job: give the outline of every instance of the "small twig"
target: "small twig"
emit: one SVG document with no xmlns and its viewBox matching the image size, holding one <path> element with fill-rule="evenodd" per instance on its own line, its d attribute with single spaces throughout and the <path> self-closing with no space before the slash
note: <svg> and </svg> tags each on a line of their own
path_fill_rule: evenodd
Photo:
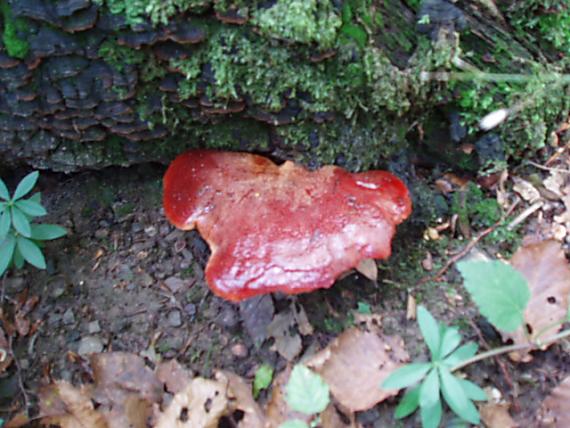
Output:
<svg viewBox="0 0 570 428">
<path fill-rule="evenodd" d="M 494 360 L 499 367 L 507 384 L 510 391 L 516 390 L 516 387 L 509 372 L 505 363 L 499 356 L 495 356 Z M 482 333 L 476 324 L 472 319 L 468 319 L 471 326 L 475 331 L 480 341 L 487 350 L 492 349 L 484 337 Z M 519 403 L 516 394 L 512 394 L 513 398 L 513 406 L 519 408 Z"/>
<path fill-rule="evenodd" d="M 529 343 L 511 345 L 497 348 L 478 354 L 473 357 L 463 361 L 450 369 L 452 372 L 479 361 L 492 357 L 507 353 L 531 349 L 538 347 L 538 348 L 542 348 L 552 343 L 570 336 L 570 328 L 557 334 L 550 336 L 544 340 L 541 341 L 537 339 L 535 342 L 527 342 Z"/>
<path fill-rule="evenodd" d="M 551 172 L 557 172 L 565 174 L 570 174 L 570 170 L 557 168 L 545 166 L 529 160 L 527 160 L 526 163 L 535 167 L 539 169 Z"/>
<path fill-rule="evenodd" d="M 14 351 L 13 346 L 13 340 L 10 335 L 8 342 L 9 346 L 9 350 L 10 350 L 12 355 L 13 361 L 16 367 L 19 386 L 24 399 L 24 407 L 26 410 L 29 408 L 30 402 L 29 397 L 26 391 L 23 380 L 22 371 L 19 361 Z"/>
<path fill-rule="evenodd" d="M 514 384 L 513 383 L 512 378 L 506 367 L 504 363 L 501 359 L 496 356 L 495 361 L 499 366 L 508 385 L 510 389 L 513 389 Z M 475 330 L 480 341 L 485 347 L 488 350 L 492 349 L 484 337 L 482 333 L 478 327 L 473 320 L 469 319 L 470 326 Z"/>
<path fill-rule="evenodd" d="M 419 281 L 417 285 L 422 285 L 431 280 L 437 280 L 447 272 L 453 265 L 467 254 L 485 237 L 494 231 L 514 210 L 520 202 L 518 198 L 509 208 L 505 214 L 497 223 L 482 231 L 469 242 L 462 250 L 457 253 L 446 262 L 443 267 L 436 272 L 435 275 L 430 275 L 426 276 Z"/>
<path fill-rule="evenodd" d="M 538 201 L 529 207 L 524 210 L 512 221 L 511 221 L 507 227 L 507 230 L 511 231 L 520 224 L 537 211 L 544 205 L 544 201 Z"/>
</svg>

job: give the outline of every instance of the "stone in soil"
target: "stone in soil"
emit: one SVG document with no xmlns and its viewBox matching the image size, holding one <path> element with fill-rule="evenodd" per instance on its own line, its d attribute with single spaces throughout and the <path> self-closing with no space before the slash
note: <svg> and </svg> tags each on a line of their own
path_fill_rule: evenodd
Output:
<svg viewBox="0 0 570 428">
<path fill-rule="evenodd" d="M 100 322 L 96 320 L 91 322 L 88 325 L 88 332 L 91 334 L 95 334 L 100 332 L 101 330 L 99 323 Z"/>
<path fill-rule="evenodd" d="M 168 315 L 168 324 L 173 327 L 180 327 L 182 324 L 182 319 L 181 314 L 179 310 L 172 310 Z"/>
<path fill-rule="evenodd" d="M 78 355 L 85 355 L 102 352 L 104 345 L 101 339 L 97 336 L 86 336 L 81 339 L 78 350 Z"/>
<path fill-rule="evenodd" d="M 74 323 L 75 321 L 75 317 L 72 309 L 70 308 L 66 310 L 63 315 L 62 320 L 65 325 L 69 325 Z"/>
</svg>

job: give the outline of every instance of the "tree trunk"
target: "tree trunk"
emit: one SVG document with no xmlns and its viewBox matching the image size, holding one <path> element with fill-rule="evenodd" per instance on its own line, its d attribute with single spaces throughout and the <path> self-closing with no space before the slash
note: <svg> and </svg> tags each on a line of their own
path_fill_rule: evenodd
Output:
<svg viewBox="0 0 570 428">
<path fill-rule="evenodd" d="M 166 162 L 188 147 L 204 147 L 265 153 L 280 159 L 295 159 L 312 166 L 333 162 L 355 170 L 369 168 L 405 148 L 417 135 L 409 132 L 441 116 L 445 122 L 464 100 L 469 83 L 457 85 L 422 79 L 421 71 L 448 71 L 459 52 L 468 63 L 485 70 L 503 73 L 527 71 L 555 60 L 515 34 L 509 22 L 482 1 L 461 1 L 454 5 L 441 0 L 424 1 L 419 11 L 418 1 L 321 0 L 303 1 L 299 0 L 214 2 L 193 0 L 143 0 L 137 3 L 126 0 L 0 0 L 3 36 L 0 45 L 0 163 L 7 167 L 25 163 L 36 168 L 67 172 L 113 165 L 127 165 L 148 161 Z M 499 90 L 493 102 L 507 100 Z M 465 107 L 479 114 L 479 105 Z M 472 102 L 476 105 L 480 95 L 474 94 Z"/>
</svg>

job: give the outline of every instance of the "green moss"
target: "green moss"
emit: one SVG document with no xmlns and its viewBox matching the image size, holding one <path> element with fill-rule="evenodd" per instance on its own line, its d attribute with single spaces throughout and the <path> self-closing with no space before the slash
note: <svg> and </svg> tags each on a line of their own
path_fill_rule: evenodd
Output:
<svg viewBox="0 0 570 428">
<path fill-rule="evenodd" d="M 28 27 L 25 19 L 21 18 L 14 19 L 9 4 L 5 1 L 0 0 L 0 12 L 3 17 L 4 30 L 2 36 L 2 40 L 9 56 L 21 59 L 25 58 L 29 50 L 29 44 L 25 37 Z"/>
<path fill-rule="evenodd" d="M 453 195 L 452 206 L 452 212 L 458 215 L 461 222 L 473 225 L 479 228 L 484 227 L 489 227 L 496 223 L 501 218 L 501 210 L 495 198 L 487 198 L 478 186 L 470 182 L 466 189 L 458 191 Z"/>
<path fill-rule="evenodd" d="M 138 65 L 145 62 L 146 56 L 144 52 L 117 44 L 116 40 L 112 39 L 108 39 L 103 42 L 100 47 L 98 52 L 102 59 L 115 68 L 120 72 L 124 71 L 125 65 Z"/>
<path fill-rule="evenodd" d="M 551 44 L 554 48 L 563 52 L 567 55 L 570 54 L 570 11 L 567 0 L 525 0 L 517 2 L 507 11 L 514 25 L 518 32 L 527 37 L 530 32 L 538 32 L 538 43 L 546 42 Z"/>
<path fill-rule="evenodd" d="M 148 17 L 153 24 L 167 24 L 170 19 L 175 15 L 189 11 L 199 13 L 204 11 L 210 6 L 212 2 L 207 0 L 94 0 L 95 4 L 105 5 L 111 13 L 125 15 L 127 23 L 133 27 L 144 22 Z"/>
<path fill-rule="evenodd" d="M 330 0 L 279 0 L 269 8 L 256 10 L 252 15 L 252 23 L 259 27 L 260 32 L 265 36 L 307 44 L 316 43 L 320 48 L 327 49 L 333 47 L 336 41 L 338 31 L 341 25 L 341 20 Z"/>
</svg>

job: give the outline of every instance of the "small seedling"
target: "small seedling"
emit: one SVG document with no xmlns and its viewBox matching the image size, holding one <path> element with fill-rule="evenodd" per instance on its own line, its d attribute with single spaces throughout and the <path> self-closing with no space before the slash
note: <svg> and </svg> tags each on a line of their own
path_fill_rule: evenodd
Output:
<svg viewBox="0 0 570 428">
<path fill-rule="evenodd" d="M 62 226 L 47 224 L 33 224 L 34 219 L 46 215 L 47 212 L 41 203 L 41 194 L 37 193 L 27 199 L 23 198 L 30 193 L 37 181 L 40 174 L 36 171 L 29 174 L 21 180 L 12 196 L 10 194 L 3 180 L 0 179 L 0 277 L 4 274 L 11 265 L 19 269 L 27 262 L 40 269 L 46 269 L 45 258 L 40 248 L 42 241 L 57 239 L 65 235 L 67 231 Z"/>
<path fill-rule="evenodd" d="M 422 335 L 431 354 L 431 361 L 405 365 L 392 373 L 380 387 L 386 389 L 394 389 L 409 388 L 394 412 L 397 419 L 409 416 L 419 408 L 423 428 L 435 428 L 439 426 L 443 409 L 441 396 L 455 414 L 465 421 L 477 425 L 480 419 L 478 411 L 473 402 L 487 400 L 485 392 L 471 381 L 455 376 L 453 372 L 484 359 L 511 352 L 538 348 L 570 336 L 570 328 L 542 339 L 546 329 L 529 338 L 529 342 L 501 347 L 477 354 L 478 345 L 472 341 L 460 346 L 462 338 L 457 328 L 447 326 L 435 320 L 426 308 L 419 306 L 418 311 L 418 322 Z M 499 330 L 506 332 L 515 331 L 523 325 L 525 311 L 530 299 L 530 291 L 528 283 L 521 273 L 508 264 L 497 261 L 472 261 L 459 263 L 458 268 L 464 278 L 464 284 L 482 314 Z M 565 317 L 549 327 L 570 321 L 570 307 Z"/>
<path fill-rule="evenodd" d="M 286 399 L 288 406 L 293 410 L 308 415 L 313 415 L 321 413 L 328 405 L 330 401 L 329 387 L 319 375 L 302 365 L 298 364 L 292 370 L 286 389 Z M 312 428 L 318 426 L 321 420 L 317 417 L 309 425 L 303 421 L 297 419 L 288 421 L 280 425 L 280 428 Z"/>
<path fill-rule="evenodd" d="M 452 374 L 453 368 L 459 363 L 475 355 L 479 346 L 472 341 L 460 346 L 461 336 L 457 328 L 447 326 L 435 320 L 428 310 L 420 305 L 417 316 L 420 329 L 431 355 L 431 361 L 424 363 L 415 363 L 404 366 L 392 373 L 385 381 L 381 387 L 385 389 L 396 389 L 412 387 L 404 396 L 396 409 L 395 416 L 398 420 L 412 414 L 419 406 L 423 428 L 438 427 L 442 416 L 442 397 L 450 408 L 462 419 L 473 424 L 478 424 L 480 419 L 478 411 L 472 401 L 487 400 L 485 392 L 478 386 L 472 382 L 458 377 Z"/>
</svg>

